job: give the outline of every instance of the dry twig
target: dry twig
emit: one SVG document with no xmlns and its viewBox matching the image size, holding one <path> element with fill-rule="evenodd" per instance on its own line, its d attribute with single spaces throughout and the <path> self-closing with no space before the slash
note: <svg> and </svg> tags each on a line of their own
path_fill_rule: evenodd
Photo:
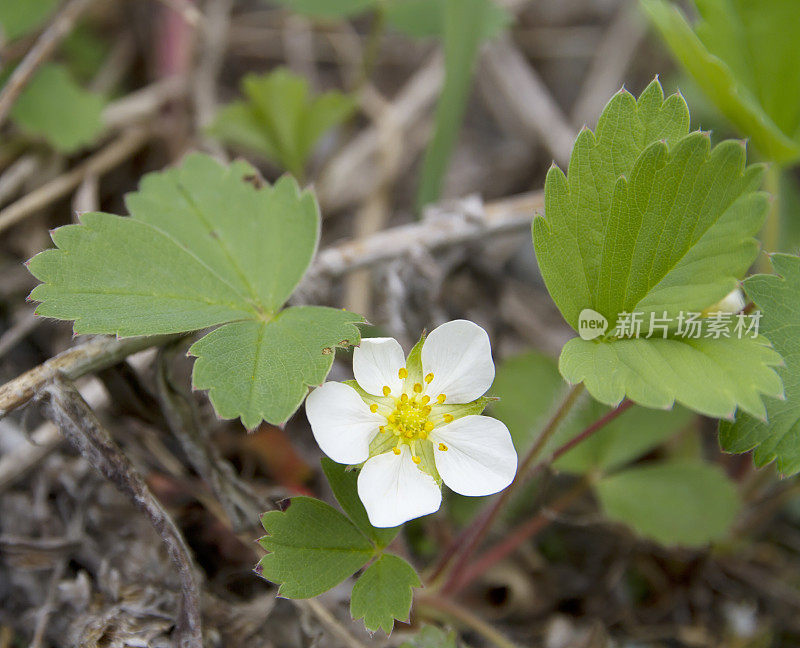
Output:
<svg viewBox="0 0 800 648">
<path fill-rule="evenodd" d="M 564 165 L 568 162 L 575 134 L 564 115 L 547 88 L 510 39 L 504 38 L 493 42 L 486 46 L 482 60 L 482 69 L 490 77 L 507 104 L 507 110 L 514 113 L 527 139 L 542 142 L 559 165 Z"/>
<path fill-rule="evenodd" d="M 129 130 L 75 168 L 47 183 L 0 211 L 0 232 L 1 232 L 64 196 L 77 187 L 89 175 L 101 175 L 118 165 L 146 144 L 152 135 L 149 131 L 137 128 Z"/>
<path fill-rule="evenodd" d="M 573 106 L 571 114 L 572 122 L 578 126 L 594 123 L 607 102 L 610 95 L 620 87 L 626 71 L 646 32 L 644 22 L 636 11 L 636 7 L 623 2 L 614 20 L 605 33 L 599 45 L 585 78 L 586 79 L 579 95 Z"/>
<path fill-rule="evenodd" d="M 136 505 L 148 518 L 162 539 L 172 560 L 178 571 L 181 583 L 181 607 L 176 631 L 177 645 L 183 648 L 202 648 L 202 630 L 198 577 L 185 541 L 174 522 L 154 497 L 141 476 L 99 422 L 91 409 L 71 384 L 56 376 L 45 388 L 48 415 L 71 445 Z"/>
<path fill-rule="evenodd" d="M 527 232 L 535 211 L 543 209 L 543 192 L 535 191 L 484 205 L 480 213 L 465 213 L 463 209 L 454 209 L 449 212 L 444 208 L 434 217 L 417 223 L 387 229 L 365 238 L 344 242 L 326 249 L 319 254 L 311 268 L 307 280 L 312 281 L 322 276 L 337 277 L 359 268 L 363 268 L 407 255 L 417 249 L 429 251 L 480 240 L 486 237 L 503 234 Z"/>
<path fill-rule="evenodd" d="M 28 402 L 32 398 L 46 385 L 60 376 L 72 380 L 106 367 L 112 366 L 127 356 L 147 348 L 168 342 L 178 336 L 160 336 L 117 339 L 112 337 L 98 336 L 67 350 L 12 380 L 0 387 L 0 418 Z"/>
</svg>

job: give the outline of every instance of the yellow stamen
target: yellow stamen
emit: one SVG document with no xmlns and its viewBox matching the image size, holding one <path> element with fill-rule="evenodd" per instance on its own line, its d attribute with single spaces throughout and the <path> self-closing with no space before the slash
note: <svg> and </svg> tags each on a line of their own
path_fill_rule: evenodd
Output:
<svg viewBox="0 0 800 648">
<path fill-rule="evenodd" d="M 442 404 L 444 403 L 446 399 L 446 395 L 444 394 L 439 394 L 437 397 L 437 403 Z"/>
<path fill-rule="evenodd" d="M 400 399 L 402 403 L 404 403 L 408 402 L 408 395 L 405 393 L 403 393 Z"/>
<path fill-rule="evenodd" d="M 424 440 L 426 440 L 428 436 L 427 432 L 423 430 L 424 431 L 419 432 L 419 439 Z"/>
<path fill-rule="evenodd" d="M 421 402 L 423 405 L 427 405 L 430 401 L 430 396 L 426 395 L 422 397 Z"/>
<path fill-rule="evenodd" d="M 443 417 L 445 423 L 449 423 L 453 421 L 454 417 L 450 414 L 444 414 Z"/>
<path fill-rule="evenodd" d="M 384 396 L 389 396 L 391 392 L 391 390 L 389 386 L 383 386 L 382 391 Z"/>
<path fill-rule="evenodd" d="M 376 413 L 378 410 L 378 406 L 377 404 L 373 404 L 370 406 L 370 410 L 372 413 Z"/>
<path fill-rule="evenodd" d="M 405 436 L 410 439 L 415 437 L 413 436 L 415 436 L 413 432 L 410 431 L 405 433 Z"/>
<path fill-rule="evenodd" d="M 401 453 L 401 451 L 399 447 L 395 447 L 394 449 L 393 447 L 393 451 L 395 455 L 400 455 Z"/>
<path fill-rule="evenodd" d="M 447 451 L 448 449 L 448 447 L 443 443 L 439 443 L 438 448 L 441 451 Z"/>
<path fill-rule="evenodd" d="M 422 408 L 422 413 L 426 416 L 427 416 L 431 413 L 432 409 L 431 406 L 424 406 L 426 407 Z"/>
<path fill-rule="evenodd" d="M 380 433 L 385 433 L 386 431 L 386 427 L 381 425 L 379 429 Z"/>
<path fill-rule="evenodd" d="M 427 421 L 424 426 L 424 431 L 426 432 L 430 432 L 434 429 L 434 425 L 431 421 Z"/>
<path fill-rule="evenodd" d="M 400 379 L 404 379 L 408 377 L 408 372 L 406 368 L 401 368 L 398 373 L 398 375 Z"/>
<path fill-rule="evenodd" d="M 430 384 L 432 381 L 434 377 L 434 374 L 432 373 L 428 373 L 425 377 L 424 379 L 426 383 Z"/>
<path fill-rule="evenodd" d="M 396 423 L 396 418 L 395 414 L 391 414 L 388 418 L 388 422 L 392 424 Z"/>
<path fill-rule="evenodd" d="M 418 383 L 415 383 L 413 387 L 413 391 L 417 393 L 421 393 L 423 389 L 423 388 L 422 384 Z"/>
<path fill-rule="evenodd" d="M 413 455 L 412 460 L 415 464 L 419 464 L 421 462 L 421 458 L 418 456 L 414 456 Z"/>
</svg>

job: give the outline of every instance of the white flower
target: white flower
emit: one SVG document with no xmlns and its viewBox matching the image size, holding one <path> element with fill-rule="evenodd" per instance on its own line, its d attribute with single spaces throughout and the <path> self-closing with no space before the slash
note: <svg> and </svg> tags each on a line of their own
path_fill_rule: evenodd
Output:
<svg viewBox="0 0 800 648">
<path fill-rule="evenodd" d="M 481 327 L 469 321 L 457 320 L 442 324 L 414 347 L 407 360 L 399 343 L 391 338 L 367 338 L 354 351 L 353 368 L 356 381 L 349 383 L 327 382 L 307 396 L 306 411 L 314 436 L 324 453 L 337 462 L 345 464 L 365 463 L 358 477 L 358 492 L 373 526 L 391 527 L 438 510 L 441 503 L 441 481 L 461 495 L 480 496 L 496 493 L 510 484 L 516 473 L 517 455 L 508 430 L 501 421 L 480 415 L 486 401 L 480 398 L 493 383 L 494 369 L 488 335 Z"/>
</svg>

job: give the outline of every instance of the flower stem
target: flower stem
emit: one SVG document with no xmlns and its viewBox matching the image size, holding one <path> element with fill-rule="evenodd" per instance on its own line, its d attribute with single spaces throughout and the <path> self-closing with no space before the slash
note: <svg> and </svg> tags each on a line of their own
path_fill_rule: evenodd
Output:
<svg viewBox="0 0 800 648">
<path fill-rule="evenodd" d="M 418 608 L 427 608 L 442 613 L 474 631 L 483 637 L 497 648 L 519 648 L 517 644 L 512 641 L 491 625 L 476 616 L 466 608 L 451 600 L 439 597 L 419 594 L 416 598 Z"/>
<path fill-rule="evenodd" d="M 553 514 L 562 512 L 574 501 L 588 489 L 591 483 L 590 479 L 584 478 L 550 504 L 535 515 L 515 528 L 500 542 L 489 549 L 472 564 L 466 567 L 446 590 L 446 594 L 453 595 L 462 590 L 502 559 L 509 555 L 528 539 L 549 525 L 553 518 Z"/>
<path fill-rule="evenodd" d="M 465 587 L 491 567 L 511 553 L 524 542 L 549 524 L 552 519 L 550 513 L 562 511 L 591 486 L 596 476 L 588 476 L 558 498 L 548 507 L 517 527 L 502 541 L 490 549 L 472 565 L 456 571 L 442 591 L 452 595 Z M 569 441 L 558 447 L 548 458 L 536 465 L 535 471 L 551 464 L 574 447 L 591 436 L 630 408 L 634 404 L 629 399 L 625 401 L 588 426 L 580 433 Z"/>
<path fill-rule="evenodd" d="M 502 509 L 519 486 L 527 480 L 527 472 L 574 405 L 583 391 L 584 385 L 580 383 L 570 388 L 559 407 L 539 434 L 532 446 L 520 464 L 515 480 L 453 541 L 431 574 L 430 581 L 435 581 L 443 574 L 451 561 L 457 557 L 456 563 L 451 571 L 451 575 L 443 589 L 448 589 L 457 574 L 463 569 Z"/>
<path fill-rule="evenodd" d="M 772 273 L 772 269 L 768 254 L 779 251 L 780 246 L 781 228 L 780 219 L 781 215 L 780 194 L 781 172 L 780 166 L 773 162 L 766 169 L 764 180 L 764 189 L 771 194 L 772 199 L 770 203 L 766 221 L 761 234 L 763 252 L 768 253 L 759 255 L 758 264 L 758 270 L 763 273 Z"/>
<path fill-rule="evenodd" d="M 561 446 L 554 451 L 548 461 L 551 463 L 555 461 L 567 452 L 626 411 L 634 404 L 633 401 L 625 400 L 612 410 L 586 428 L 579 434 L 572 439 Z"/>
<path fill-rule="evenodd" d="M 549 524 L 551 520 L 549 513 L 560 511 L 568 506 L 593 483 L 592 478 L 584 478 L 574 487 L 555 500 L 551 505 L 532 518 L 516 527 L 505 539 L 490 549 L 472 565 L 468 565 L 467 561 L 460 561 L 442 588 L 442 593 L 452 595 L 463 589 L 487 570 L 515 550 L 524 542 Z M 588 426 L 576 436 L 556 449 L 543 461 L 537 464 L 531 474 L 552 463 L 626 411 L 633 405 L 633 401 L 625 400 L 618 406 Z M 471 544 L 470 552 L 477 548 L 477 543 Z M 481 519 L 479 526 L 483 524 Z"/>
</svg>

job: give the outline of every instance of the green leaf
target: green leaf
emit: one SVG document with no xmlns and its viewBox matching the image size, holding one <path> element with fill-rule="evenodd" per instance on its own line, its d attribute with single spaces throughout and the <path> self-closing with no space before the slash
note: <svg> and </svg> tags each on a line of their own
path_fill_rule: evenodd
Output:
<svg viewBox="0 0 800 648">
<path fill-rule="evenodd" d="M 317 96 L 311 96 L 307 80 L 284 69 L 279 69 L 267 75 L 245 75 L 241 85 L 247 100 L 232 103 L 221 110 L 209 129 L 210 133 L 233 145 L 252 150 L 281 165 L 295 175 L 301 178 L 315 145 L 321 136 L 331 128 L 345 121 L 355 111 L 356 101 L 354 97 L 333 91 Z"/>
<path fill-rule="evenodd" d="M 283 176 L 274 186 L 262 185 L 255 170 L 246 163 L 235 163 L 226 169 L 207 155 L 189 155 L 181 166 L 145 176 L 138 192 L 126 195 L 126 204 L 133 218 L 161 230 L 219 275 L 237 297 L 260 313 L 273 314 L 284 304 L 306 271 L 317 249 L 320 225 L 319 209 L 312 193 L 300 190 L 293 177 Z"/>
<path fill-rule="evenodd" d="M 584 128 L 574 145 L 567 177 L 555 165 L 548 173 L 545 185 L 545 216 L 536 217 L 532 231 L 537 257 L 546 285 L 566 320 L 578 331 L 579 314 L 589 308 L 606 318 L 609 333 L 595 341 L 573 340 L 564 347 L 560 362 L 561 373 L 571 384 L 584 381 L 590 393 L 603 403 L 615 405 L 626 396 L 645 406 L 669 408 L 675 400 L 710 416 L 732 416 L 738 405 L 757 416 L 765 415 L 760 396 L 781 393 L 776 374 L 769 368 L 780 361 L 761 339 L 676 339 L 675 327 L 681 313 L 702 312 L 735 289 L 759 251 L 756 238 L 768 208 L 766 194 L 756 193 L 764 168 L 746 165 L 743 144 L 728 140 L 711 149 L 707 133 L 687 133 L 689 118 L 684 102 L 677 94 L 665 99 L 657 79 L 648 86 L 637 101 L 625 91 L 617 94 L 602 113 L 596 135 Z M 637 313 L 646 324 L 650 315 L 669 318 L 671 339 L 615 339 L 615 327 L 622 312 Z"/>
<path fill-rule="evenodd" d="M 414 38 L 440 37 L 444 32 L 444 9 L 446 0 L 394 0 L 386 3 L 384 9 L 386 22 L 393 28 L 405 35 Z"/>
<path fill-rule="evenodd" d="M 446 632 L 439 628 L 427 625 L 422 628 L 411 641 L 401 644 L 400 648 L 458 648 L 456 633 L 454 631 Z"/>
<path fill-rule="evenodd" d="M 447 0 L 387 0 L 384 5 L 384 11 L 387 23 L 400 32 L 413 38 L 442 37 L 445 30 L 445 9 Z M 481 40 L 488 40 L 498 35 L 509 26 L 512 17 L 505 10 L 489 10 L 486 15 L 486 19 L 481 26 L 482 31 Z"/>
<path fill-rule="evenodd" d="M 593 308 L 607 317 L 611 328 L 615 326 L 617 314 L 623 312 L 676 316 L 681 311 L 699 311 L 719 301 L 735 288 L 758 254 L 758 244 L 755 238 L 764 221 L 768 207 L 767 194 L 752 192 L 760 186 L 763 170 L 761 166 L 745 167 L 745 153 L 743 143 L 728 140 L 711 149 L 708 134 L 693 133 L 680 140 L 670 151 L 662 142 L 651 145 L 640 155 L 631 172 L 630 183 L 621 177 L 617 182 L 607 223 Z"/>
<path fill-rule="evenodd" d="M 737 407 L 759 418 L 765 418 L 766 410 L 760 395 L 778 397 L 783 390 L 780 378 L 772 368 L 780 364 L 781 359 L 764 338 L 722 338 L 643 339 L 623 339 L 600 343 L 573 338 L 563 348 L 559 363 L 560 372 L 569 383 L 584 382 L 591 395 L 600 402 L 616 406 L 626 397 L 646 407 L 666 409 L 676 402 L 708 416 L 719 418 L 732 418 Z"/>
<path fill-rule="evenodd" d="M 4 0 L 0 5 L 0 40 L 11 41 L 31 31 L 41 25 L 48 17 L 55 7 L 59 4 L 59 0 Z"/>
<path fill-rule="evenodd" d="M 194 388 L 209 390 L 209 398 L 222 419 L 240 417 L 246 428 L 253 429 L 263 420 L 282 424 L 294 413 L 303 401 L 310 386 L 321 384 L 331 369 L 335 348 L 358 343 L 360 336 L 356 323 L 363 323 L 363 318 L 350 312 L 326 307 L 304 306 L 285 309 L 268 322 L 246 321 L 229 323 L 213 331 L 192 345 L 188 354 L 198 357 L 192 373 Z"/>
<path fill-rule="evenodd" d="M 352 470 L 347 470 L 346 466 L 339 464 L 326 457 L 322 457 L 322 464 L 323 470 L 330 484 L 337 501 L 350 519 L 362 533 L 372 540 L 378 549 L 382 549 L 389 545 L 396 536 L 401 527 L 387 528 L 375 528 L 370 523 L 366 511 L 358 496 L 357 487 L 357 473 Z"/>
<path fill-rule="evenodd" d="M 17 99 L 11 112 L 11 117 L 16 125 L 27 135 L 43 138 L 56 149 L 65 153 L 71 153 L 93 142 L 103 130 L 102 111 L 105 105 L 104 99 L 96 94 L 85 90 L 76 83 L 66 68 L 60 65 L 47 63 L 39 69 Z"/>
<path fill-rule="evenodd" d="M 629 525 L 639 534 L 665 545 L 700 546 L 726 536 L 738 513 L 740 502 L 735 486 L 719 467 L 695 461 L 675 462 L 631 468 L 601 479 L 596 485 L 596 491 L 605 513 L 611 518 Z"/>
<path fill-rule="evenodd" d="M 674 55 L 723 114 L 768 158 L 780 163 L 792 162 L 800 158 L 800 54 L 796 41 L 796 27 L 800 20 L 800 3 L 774 0 L 755 3 L 742 0 L 701 0 L 696 3 L 700 18 L 693 30 L 678 7 L 663 0 L 641 0 L 643 6 Z"/>
<path fill-rule="evenodd" d="M 377 0 L 275 0 L 294 12 L 316 18 L 331 19 L 351 17 L 362 13 L 372 8 L 377 4 Z"/>
<path fill-rule="evenodd" d="M 226 323 L 196 343 L 189 352 L 199 357 L 193 374 L 195 387 L 210 390 L 210 398 L 221 417 L 240 417 L 248 428 L 257 425 L 263 417 L 276 424 L 285 421 L 301 403 L 308 385 L 322 383 L 331 366 L 335 347 L 359 343 L 360 333 L 353 324 L 363 321 L 359 316 L 330 308 L 300 307 L 279 311 L 309 266 L 319 237 L 319 211 L 312 193 L 301 192 L 292 178 L 284 177 L 273 186 L 260 186 L 255 169 L 243 162 L 224 167 L 206 155 L 191 155 L 178 167 L 144 177 L 139 191 L 126 197 L 130 218 L 95 212 L 82 215 L 82 224 L 57 228 L 52 236 L 57 248 L 40 253 L 28 265 L 33 275 L 43 282 L 33 290 L 30 298 L 40 302 L 36 312 L 42 316 L 75 320 L 75 333 L 111 333 L 121 337 L 186 332 Z"/>
<path fill-rule="evenodd" d="M 89 82 L 100 70 L 111 54 L 111 43 L 105 38 L 98 28 L 85 23 L 79 23 L 64 40 L 61 45 L 63 56 L 71 72 L 82 82 Z"/>
<path fill-rule="evenodd" d="M 546 203 L 546 217 L 538 216 L 533 222 L 533 238 L 539 265 L 549 291 L 567 322 L 577 330 L 579 312 L 594 303 L 597 292 L 606 227 L 611 213 L 614 189 L 620 176 L 630 177 L 637 158 L 651 144 L 663 140 L 672 145 L 688 133 L 689 123 L 688 109 L 680 95 L 672 95 L 665 100 L 660 84 L 655 79 L 642 93 L 638 100 L 624 90 L 616 94 L 606 106 L 599 119 L 596 134 L 586 128 L 582 130 L 574 145 L 570 161 L 570 172 L 567 177 L 555 166 L 551 167 L 545 181 Z"/>
<path fill-rule="evenodd" d="M 738 417 L 734 423 L 720 422 L 720 442 L 723 449 L 729 452 L 744 452 L 755 448 L 754 461 L 759 468 L 775 460 L 778 469 L 782 474 L 791 475 L 800 471 L 800 345 L 800 312 L 797 307 L 800 302 L 800 257 L 776 253 L 770 258 L 777 275 L 756 275 L 745 280 L 745 290 L 762 311 L 761 331 L 769 337 L 776 350 L 781 354 L 785 363 L 778 371 L 783 380 L 785 395 L 785 400 L 768 400 L 767 405 L 768 422 L 743 415 Z"/>
<path fill-rule="evenodd" d="M 395 619 L 408 623 L 412 599 L 412 588 L 421 587 L 421 583 L 413 567 L 400 557 L 389 554 L 383 554 L 359 578 L 353 587 L 350 610 L 354 619 L 364 618 L 365 627 L 372 632 L 382 629 L 389 635 L 393 628 Z"/>
<path fill-rule="evenodd" d="M 138 192 L 126 196 L 130 219 L 101 213 L 83 214 L 82 224 L 57 228 L 52 236 L 58 248 L 35 256 L 28 269 L 44 283 L 32 291 L 31 298 L 42 302 L 36 313 L 61 319 L 75 319 L 75 333 L 113 333 L 123 337 L 189 331 L 236 319 L 266 320 L 276 313 L 302 277 L 315 252 L 319 234 L 319 212 L 312 193 L 300 193 L 295 181 L 285 176 L 272 187 L 257 189 L 242 178 L 256 173 L 249 165 L 239 163 L 226 168 L 207 156 L 191 155 L 178 167 L 145 176 Z"/>
<path fill-rule="evenodd" d="M 232 290 L 230 284 L 163 232 L 133 218 L 125 218 L 103 213 L 82 214 L 80 225 L 68 225 L 55 230 L 51 236 L 57 248 L 42 252 L 30 261 L 29 269 L 35 277 L 44 282 L 32 290 L 31 299 L 42 302 L 36 309 L 37 315 L 74 321 L 75 334 L 109 333 L 124 337 L 180 332 L 199 329 L 236 319 L 255 318 L 258 312 Z"/>
<path fill-rule="evenodd" d="M 437 200 L 440 196 L 446 171 L 459 133 L 471 86 L 471 80 L 480 45 L 488 37 L 499 32 L 498 25 L 507 25 L 511 20 L 506 11 L 490 0 L 445 0 L 443 28 L 445 67 L 445 81 L 436 110 L 434 133 L 425 155 L 417 200 L 417 205 L 421 207 Z"/>
<path fill-rule="evenodd" d="M 553 464 L 558 470 L 578 474 L 613 470 L 644 455 L 687 426 L 692 418 L 692 413 L 680 407 L 665 412 L 634 406 L 564 454 Z M 492 392 L 501 398 L 492 408 L 493 414 L 508 426 L 519 452 L 524 453 L 531 445 L 536 435 L 552 413 L 553 405 L 562 399 L 567 389 L 559 374 L 556 362 L 547 356 L 534 352 L 507 359 L 498 369 Z M 576 404 L 543 450 L 542 457 L 546 457 L 609 412 L 610 408 L 590 399 L 582 399 Z"/>
<path fill-rule="evenodd" d="M 278 595 L 288 598 L 312 598 L 334 587 L 366 564 L 374 554 L 374 548 L 358 529 L 342 514 L 323 502 L 309 497 L 296 497 L 291 499 L 287 511 L 271 511 L 264 514 L 261 521 L 268 535 L 259 540 L 259 544 L 269 552 L 259 563 L 260 573 L 264 578 L 279 585 Z"/>
</svg>

